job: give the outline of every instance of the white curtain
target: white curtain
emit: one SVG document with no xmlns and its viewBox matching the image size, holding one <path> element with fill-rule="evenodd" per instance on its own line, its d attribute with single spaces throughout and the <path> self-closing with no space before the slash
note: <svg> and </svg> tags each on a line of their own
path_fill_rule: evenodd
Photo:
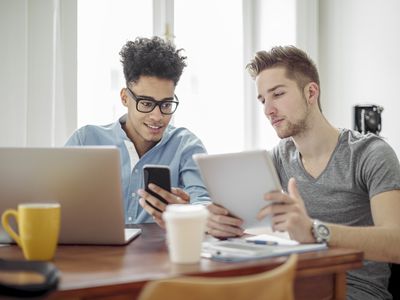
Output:
<svg viewBox="0 0 400 300">
<path fill-rule="evenodd" d="M 1 102 L 0 107 L 1 126 L 0 137 L 0 146 L 62 146 L 67 138 L 76 127 L 76 39 L 77 18 L 76 0 L 29 0 L 25 1 L 3 0 L 1 5 L 0 14 L 2 20 L 4 16 L 7 21 L 0 33 L 0 38 L 7 41 L 5 49 L 0 50 L 0 58 L 6 67 L 1 70 L 0 79 L 5 78 L 7 86 L 3 86 L 0 91 Z M 8 31 L 11 27 L 12 33 Z"/>
</svg>

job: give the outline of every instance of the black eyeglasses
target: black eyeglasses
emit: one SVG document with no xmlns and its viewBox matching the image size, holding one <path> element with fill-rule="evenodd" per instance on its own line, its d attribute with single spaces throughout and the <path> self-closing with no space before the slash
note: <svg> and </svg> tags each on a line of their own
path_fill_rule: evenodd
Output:
<svg viewBox="0 0 400 300">
<path fill-rule="evenodd" d="M 169 115 L 173 114 L 176 110 L 179 103 L 179 101 L 176 95 L 173 96 L 175 97 L 166 98 L 160 101 L 158 101 L 151 97 L 145 96 L 137 96 L 128 86 L 127 89 L 132 94 L 132 99 L 136 101 L 136 108 L 139 112 L 146 113 L 152 112 L 157 105 L 159 107 L 162 114 Z"/>
</svg>

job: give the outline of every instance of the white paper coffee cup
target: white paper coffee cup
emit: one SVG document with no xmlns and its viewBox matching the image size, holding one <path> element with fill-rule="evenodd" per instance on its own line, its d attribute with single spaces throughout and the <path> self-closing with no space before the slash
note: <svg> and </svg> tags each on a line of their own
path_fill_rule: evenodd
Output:
<svg viewBox="0 0 400 300">
<path fill-rule="evenodd" d="M 166 211 L 162 214 L 166 224 L 167 238 L 170 258 L 173 263 L 195 263 L 199 261 L 201 256 L 202 241 L 204 237 L 208 212 L 207 208 L 202 205 L 178 204 L 172 204 L 167 206 Z"/>
</svg>

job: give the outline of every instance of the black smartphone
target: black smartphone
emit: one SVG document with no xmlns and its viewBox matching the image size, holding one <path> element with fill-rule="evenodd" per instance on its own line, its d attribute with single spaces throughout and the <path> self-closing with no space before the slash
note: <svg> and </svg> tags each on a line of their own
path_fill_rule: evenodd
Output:
<svg viewBox="0 0 400 300">
<path fill-rule="evenodd" d="M 170 192 L 171 190 L 170 170 L 168 166 L 160 165 L 143 165 L 144 184 L 144 188 L 147 192 L 155 197 L 163 203 L 168 204 L 168 202 L 160 196 L 152 191 L 148 188 L 148 184 L 151 183 L 155 184 L 165 190 Z M 146 201 L 149 205 L 158 210 L 160 210 L 149 203 Z"/>
</svg>

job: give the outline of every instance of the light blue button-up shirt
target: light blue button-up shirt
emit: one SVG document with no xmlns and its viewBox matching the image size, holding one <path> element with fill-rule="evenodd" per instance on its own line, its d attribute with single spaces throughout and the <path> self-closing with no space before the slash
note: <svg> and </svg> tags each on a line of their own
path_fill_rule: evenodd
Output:
<svg viewBox="0 0 400 300">
<path fill-rule="evenodd" d="M 140 197 L 137 193 L 138 188 L 143 188 L 143 174 L 142 169 L 145 164 L 149 164 L 168 165 L 171 172 L 171 185 L 174 187 L 179 187 L 183 189 L 190 195 L 190 203 L 207 203 L 210 199 L 207 191 L 203 183 L 198 169 L 196 164 L 192 158 L 192 155 L 198 153 L 206 153 L 206 149 L 200 140 L 195 135 L 185 128 L 177 128 L 169 124 L 160 141 L 140 158 L 137 157 L 132 159 L 132 149 L 128 149 L 131 142 L 122 128 L 121 124 L 125 123 L 126 115 L 120 118 L 118 122 L 103 126 L 88 125 L 76 130 L 66 143 L 66 146 L 114 145 L 118 147 L 120 151 L 123 195 L 124 195 L 125 223 L 128 224 L 147 223 L 154 222 L 152 218 L 140 205 L 138 201 Z"/>
</svg>

